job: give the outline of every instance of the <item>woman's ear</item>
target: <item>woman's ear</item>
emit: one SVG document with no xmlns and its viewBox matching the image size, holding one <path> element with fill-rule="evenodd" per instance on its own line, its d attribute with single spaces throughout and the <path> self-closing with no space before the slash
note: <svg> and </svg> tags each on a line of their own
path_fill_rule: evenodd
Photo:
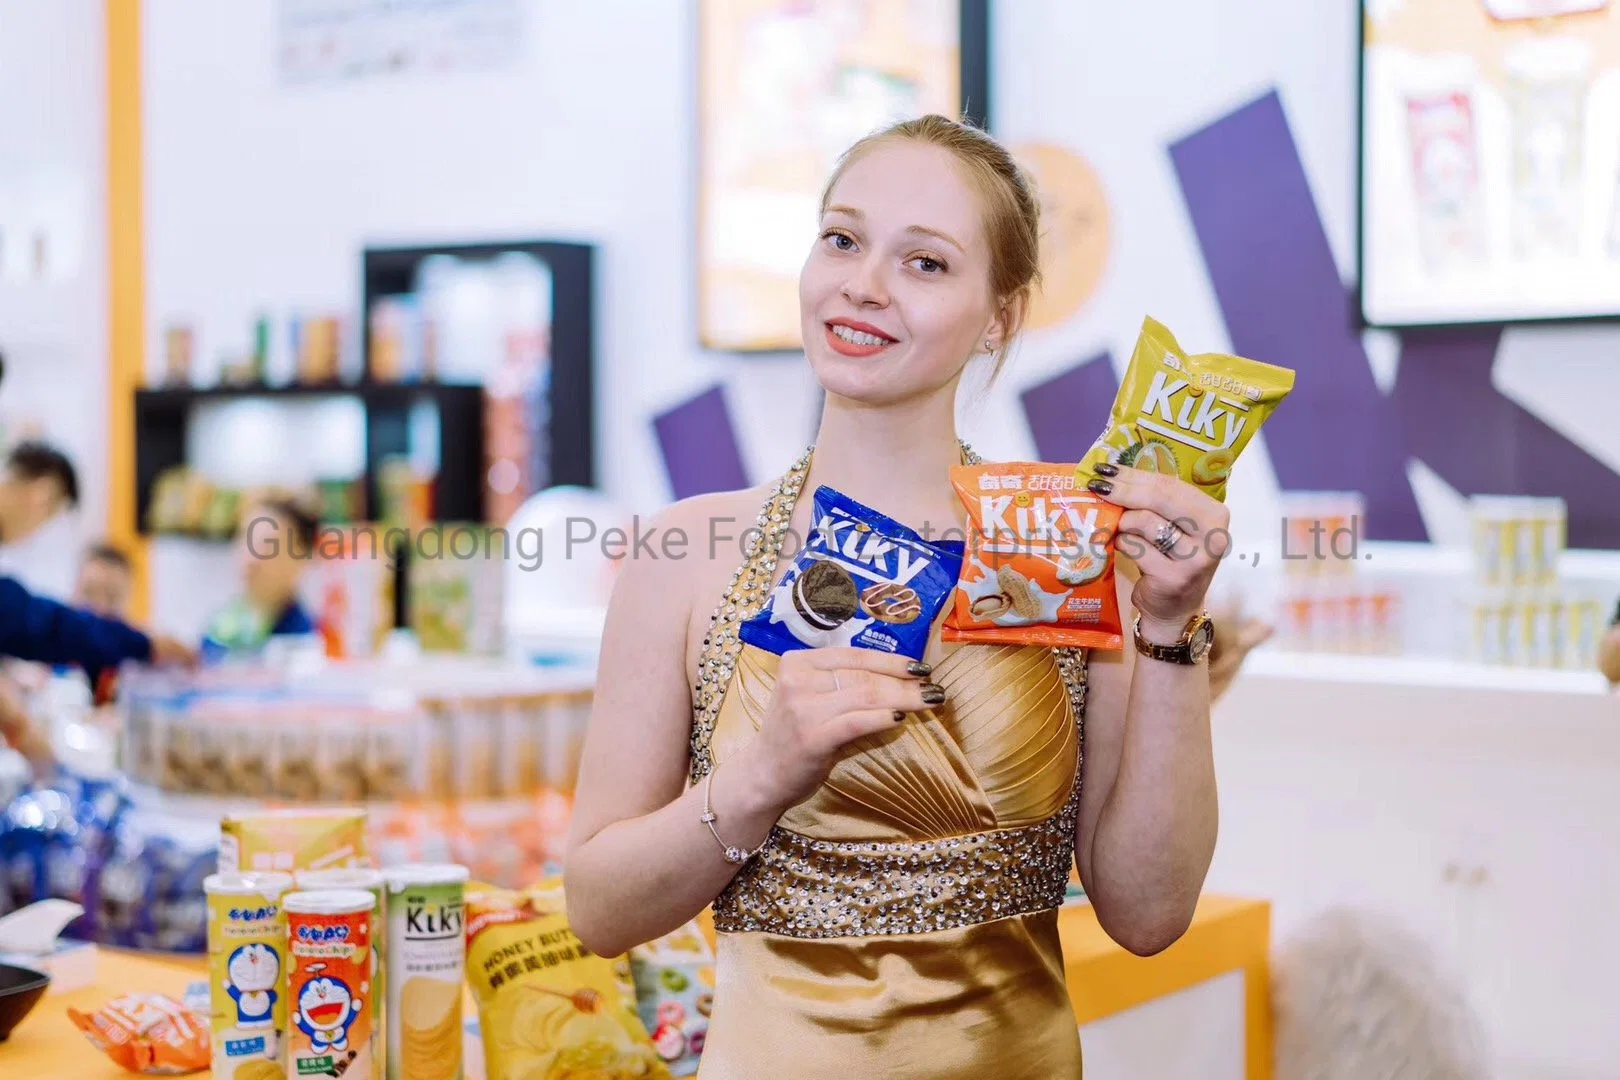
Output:
<svg viewBox="0 0 1620 1080">
<path fill-rule="evenodd" d="M 1008 343 L 1019 333 L 1027 313 L 1029 305 L 1029 293 L 1027 289 L 1018 292 L 1001 303 L 987 333 L 987 339 L 996 342 L 996 351 L 1003 351 Z"/>
</svg>

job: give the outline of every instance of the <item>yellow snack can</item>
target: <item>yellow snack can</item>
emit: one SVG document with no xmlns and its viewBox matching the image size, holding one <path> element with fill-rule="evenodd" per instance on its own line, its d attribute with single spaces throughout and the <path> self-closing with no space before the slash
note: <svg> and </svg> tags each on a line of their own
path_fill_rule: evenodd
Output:
<svg viewBox="0 0 1620 1080">
<path fill-rule="evenodd" d="M 287 924 L 281 898 L 294 886 L 292 876 L 284 873 L 266 872 L 241 874 L 214 874 L 205 879 L 213 1074 L 225 1080 L 278 1080 L 284 1073 L 288 1009 L 286 1000 Z"/>
<path fill-rule="evenodd" d="M 1231 470 L 1241 452 L 1295 385 L 1294 371 L 1229 354 L 1187 354 L 1166 327 L 1149 317 L 1144 325 L 1113 406 L 1107 427 L 1080 462 L 1076 472 L 1082 484 L 1093 478 L 1095 465 L 1104 462 L 1178 476 L 1223 502 Z"/>
</svg>

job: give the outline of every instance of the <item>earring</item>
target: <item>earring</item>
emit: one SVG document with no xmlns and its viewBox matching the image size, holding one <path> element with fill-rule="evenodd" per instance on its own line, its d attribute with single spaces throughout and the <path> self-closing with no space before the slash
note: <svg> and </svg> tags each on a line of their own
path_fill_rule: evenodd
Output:
<svg viewBox="0 0 1620 1080">
<path fill-rule="evenodd" d="M 992 345 L 991 339 L 987 337 L 984 343 L 984 349 L 986 353 L 993 353 L 994 349 Z"/>
</svg>

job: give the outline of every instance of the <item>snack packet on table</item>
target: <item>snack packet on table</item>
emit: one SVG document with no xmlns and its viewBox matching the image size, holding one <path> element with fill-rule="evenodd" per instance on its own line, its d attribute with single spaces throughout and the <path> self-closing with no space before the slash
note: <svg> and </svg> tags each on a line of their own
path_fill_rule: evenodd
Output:
<svg viewBox="0 0 1620 1080">
<path fill-rule="evenodd" d="M 995 463 L 951 468 L 951 479 L 968 517 L 967 556 L 941 636 L 946 641 L 1121 649 L 1122 625 L 1113 560 L 1113 542 L 1123 510 L 1089 491 L 1070 465 L 1034 463 Z"/>
<path fill-rule="evenodd" d="M 67 1008 L 70 1019 L 98 1049 L 127 1071 L 152 1075 L 181 1075 L 210 1067 L 211 1043 L 209 1019 L 162 995 L 134 993 L 120 996 L 90 1014 Z"/>
<path fill-rule="evenodd" d="M 928 542 L 915 531 L 824 485 L 814 492 L 814 526 L 808 541 L 769 598 L 764 608 L 743 623 L 738 633 L 744 642 L 777 654 L 799 649 L 850 645 L 922 659 L 935 617 L 948 601 L 961 565 L 961 556 L 951 545 Z"/>
<path fill-rule="evenodd" d="M 1094 468 L 1100 461 L 1178 476 L 1223 502 L 1231 469 L 1245 447 L 1294 386 L 1294 371 L 1231 355 L 1186 353 L 1163 325 L 1150 318 L 1145 322 L 1111 412 L 1108 426 L 1081 461 L 1076 471 L 1082 487 L 1095 476 Z"/>
<path fill-rule="evenodd" d="M 477 1000 L 487 1080 L 589 1077 L 593 1080 L 666 1080 L 671 1076 L 636 1014 L 633 986 L 614 961 L 591 954 L 569 928 L 560 884 L 549 882 L 517 891 L 470 883 L 465 898 L 467 951 L 465 972 Z"/>
<path fill-rule="evenodd" d="M 715 956 L 696 919 L 675 932 L 631 950 L 629 956 L 640 1018 L 652 1035 L 652 1043 L 677 1078 L 696 1074 L 712 1011 L 715 977 Z"/>
</svg>

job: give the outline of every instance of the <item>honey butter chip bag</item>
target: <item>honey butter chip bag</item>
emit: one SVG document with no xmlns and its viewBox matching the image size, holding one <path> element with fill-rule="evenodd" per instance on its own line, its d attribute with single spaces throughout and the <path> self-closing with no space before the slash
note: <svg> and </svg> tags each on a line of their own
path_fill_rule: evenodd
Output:
<svg viewBox="0 0 1620 1080">
<path fill-rule="evenodd" d="M 593 955 L 570 929 L 565 911 L 563 891 L 552 881 L 519 891 L 469 883 L 465 897 L 466 975 L 477 1001 L 487 1080 L 670 1080 L 671 1074 L 638 1017 L 628 964 Z"/>
<path fill-rule="evenodd" d="M 211 1036 L 209 1019 L 162 995 L 132 992 L 113 999 L 89 1014 L 72 1008 L 66 1009 L 71 1020 L 99 1050 L 128 1072 L 150 1075 L 181 1075 L 207 1069 L 211 1063 Z"/>
<path fill-rule="evenodd" d="M 941 636 L 946 641 L 1122 649 L 1122 623 L 1113 560 L 1113 544 L 1123 510 L 1088 491 L 1070 464 L 1001 463 L 952 467 L 951 481 L 967 513 L 968 531 L 966 559 Z"/>
<path fill-rule="evenodd" d="M 1109 425 L 1077 467 L 1082 484 L 1095 477 L 1094 467 L 1103 461 L 1178 476 L 1223 502 L 1231 469 L 1241 452 L 1295 385 L 1294 371 L 1235 356 L 1218 354 L 1186 354 L 1165 326 L 1148 317 L 1144 325 L 1110 414 Z"/>
<path fill-rule="evenodd" d="M 913 530 L 824 485 L 814 492 L 814 525 L 807 542 L 759 612 L 747 619 L 740 628 L 741 641 L 777 654 L 799 649 L 834 646 L 855 646 L 922 659 L 935 618 L 948 601 L 961 567 L 961 555 L 951 543 L 931 543 Z"/>
</svg>

